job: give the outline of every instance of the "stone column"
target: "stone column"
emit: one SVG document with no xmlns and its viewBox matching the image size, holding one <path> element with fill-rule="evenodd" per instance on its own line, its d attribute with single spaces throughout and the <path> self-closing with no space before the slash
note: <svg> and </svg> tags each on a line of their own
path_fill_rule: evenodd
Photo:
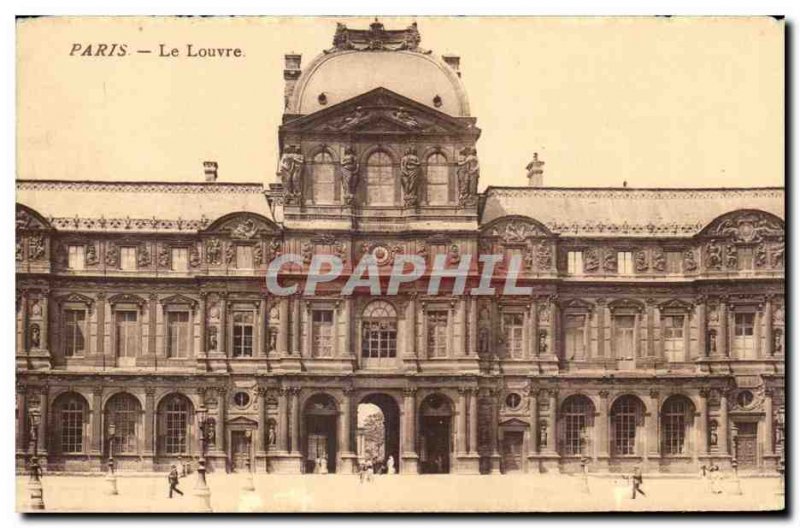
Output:
<svg viewBox="0 0 800 528">
<path fill-rule="evenodd" d="M 301 300 L 299 296 L 294 296 L 292 299 L 292 344 L 293 355 L 299 358 L 303 358 L 301 327 Z"/>
<path fill-rule="evenodd" d="M 227 390 L 223 387 L 216 387 L 217 405 L 217 411 L 218 415 L 216 420 L 215 443 L 216 449 L 220 451 L 225 451 L 226 447 L 225 429 L 224 425 L 225 421 L 227 403 L 226 396 Z"/>
<path fill-rule="evenodd" d="M 289 390 L 285 388 L 280 388 L 278 391 L 278 408 L 277 440 L 276 442 L 278 451 L 282 453 L 288 452 L 288 438 L 289 434 L 288 427 L 288 418 L 289 414 L 288 401 Z"/>
<path fill-rule="evenodd" d="M 415 474 L 419 472 L 416 436 L 416 388 L 412 387 L 408 387 L 404 389 L 404 402 L 402 417 L 402 433 L 401 438 L 403 442 L 402 464 L 401 467 L 403 473 Z"/>
<path fill-rule="evenodd" d="M 554 389 L 546 389 L 549 405 L 549 411 L 547 419 L 548 427 L 547 443 L 544 449 L 548 454 L 552 454 L 556 453 L 556 445 L 557 433 L 556 429 L 557 399 L 557 391 Z"/>
<path fill-rule="evenodd" d="M 774 348 L 773 337 L 774 330 L 773 327 L 773 300 L 772 296 L 767 296 L 764 312 L 764 331 L 765 337 L 764 341 L 765 345 L 764 350 L 762 355 L 765 357 L 773 357 L 775 352 Z"/>
<path fill-rule="evenodd" d="M 648 405 L 648 411 L 645 415 L 646 421 L 645 425 L 647 442 L 645 453 L 645 459 L 651 458 L 658 459 L 660 456 L 660 446 L 658 430 L 659 425 L 660 403 L 659 392 L 652 388 L 649 393 L 650 399 L 650 405 Z"/>
<path fill-rule="evenodd" d="M 351 438 L 351 397 L 353 389 L 349 387 L 343 388 L 343 396 L 341 406 L 341 411 L 339 417 L 339 458 L 338 471 L 344 474 L 349 474 L 353 472 L 353 460 L 354 456 L 350 440 Z"/>
<path fill-rule="evenodd" d="M 257 386 L 258 408 L 258 418 L 257 441 L 256 456 L 266 456 L 267 436 L 267 387 Z"/>
<path fill-rule="evenodd" d="M 300 390 L 299 387 L 293 387 L 290 389 L 291 399 L 291 434 L 290 451 L 293 453 L 300 453 L 300 423 L 299 394 Z"/>
<path fill-rule="evenodd" d="M 608 459 L 610 451 L 609 428 L 609 401 L 608 403 L 609 392 L 605 390 L 601 390 L 598 394 L 600 399 L 596 424 L 597 434 L 596 459 Z"/>
<path fill-rule="evenodd" d="M 538 397 L 538 389 L 532 386 L 529 390 L 530 424 L 529 441 L 529 456 L 534 456 L 538 454 L 538 424 L 539 420 Z"/>
<path fill-rule="evenodd" d="M 220 304 L 220 323 L 219 336 L 217 350 L 220 353 L 224 356 L 228 357 L 230 353 L 228 341 L 228 305 L 227 294 L 221 294 L 219 302 Z"/>
<path fill-rule="evenodd" d="M 719 452 L 724 456 L 729 455 L 728 432 L 728 401 L 726 391 L 720 391 L 720 399 L 719 420 L 717 434 L 717 444 Z"/>
<path fill-rule="evenodd" d="M 469 440 L 468 449 L 470 454 L 477 455 L 478 451 L 477 449 L 478 445 L 478 431 L 477 402 L 478 392 L 477 388 L 472 388 L 469 394 Z"/>
<path fill-rule="evenodd" d="M 151 457 L 155 455 L 154 444 L 155 434 L 154 430 L 155 420 L 155 412 L 154 401 L 155 389 L 152 387 L 146 387 L 145 392 L 144 430 L 144 456 Z"/>
<path fill-rule="evenodd" d="M 266 358 L 269 344 L 268 339 L 267 310 L 265 297 L 263 297 L 259 300 L 257 313 L 258 343 L 256 350 L 256 356 L 260 358 Z"/>
<path fill-rule="evenodd" d="M 707 401 L 709 394 L 708 389 L 702 389 L 699 391 L 698 408 L 697 413 L 698 417 L 697 440 L 697 448 L 696 457 L 705 457 L 708 453 L 708 435 L 707 431 L 708 421 L 708 412 Z"/>
<path fill-rule="evenodd" d="M 606 303 L 606 299 L 597 299 L 596 302 L 597 308 L 596 312 L 597 328 L 597 358 L 605 358 L 605 325 Z M 607 450 L 608 446 L 606 444 L 606 457 L 607 455 Z"/>
<path fill-rule="evenodd" d="M 97 294 L 96 301 L 97 324 L 96 337 L 97 339 L 95 357 L 95 366 L 105 366 L 105 349 L 106 327 L 105 323 L 106 309 L 106 294 L 102 292 Z"/>
<path fill-rule="evenodd" d="M 647 357 L 652 358 L 657 356 L 661 360 L 661 351 L 663 350 L 663 346 L 659 348 L 658 354 L 655 349 L 654 331 L 655 332 L 655 299 L 647 299 L 646 306 L 647 327 L 646 350 Z"/>
<path fill-rule="evenodd" d="M 91 445 L 90 453 L 94 455 L 101 455 L 103 450 L 102 441 L 102 408 L 103 386 L 97 386 L 92 389 L 93 398 L 92 403 L 91 432 L 90 447 Z"/>
<path fill-rule="evenodd" d="M 769 456 L 774 455 L 774 436 L 773 397 L 773 393 L 772 389 L 765 389 L 764 409 L 765 415 L 764 427 L 765 429 L 764 440 L 763 444 L 764 448 L 763 452 L 765 456 Z"/>
<path fill-rule="evenodd" d="M 696 301 L 695 312 L 697 331 L 697 343 L 698 349 L 697 358 L 704 358 L 708 356 L 707 346 L 707 337 L 708 329 L 706 313 L 706 301 L 704 296 L 700 296 Z"/>
<path fill-rule="evenodd" d="M 539 305 L 534 297 L 530 308 L 531 316 L 532 350 L 533 357 L 541 357 L 542 353 L 539 349 L 539 341 L 538 337 L 539 329 Z"/>
<path fill-rule="evenodd" d="M 148 354 L 145 356 L 151 358 L 157 365 L 158 359 L 157 344 L 157 306 L 158 296 L 155 294 L 149 294 L 149 302 L 147 306 L 149 335 L 148 336 Z M 163 356 L 166 357 L 166 350 Z"/>
<path fill-rule="evenodd" d="M 469 302 L 468 333 L 469 345 L 466 351 L 467 355 L 474 358 L 477 357 L 477 329 L 478 325 L 477 314 L 477 298 L 474 296 L 469 296 Z M 474 451 L 474 447 L 470 449 Z"/>
<path fill-rule="evenodd" d="M 729 347 L 728 324 L 728 308 L 726 300 L 721 300 L 718 307 L 719 317 L 719 334 L 717 338 L 717 354 L 724 357 L 729 357 L 730 355 Z"/>
<path fill-rule="evenodd" d="M 467 425 L 467 420 L 466 416 L 467 410 L 467 404 L 466 400 L 468 388 L 459 386 L 458 391 L 459 396 L 458 401 L 458 413 L 457 436 L 457 453 L 460 455 L 466 454 L 467 450 L 467 433 L 466 429 Z"/>
<path fill-rule="evenodd" d="M 197 357 L 201 359 L 207 358 L 208 354 L 208 343 L 206 331 L 207 321 L 207 299 L 208 295 L 207 292 L 201 292 L 201 297 L 199 309 L 199 343 L 200 343 Z"/>
<path fill-rule="evenodd" d="M 281 298 L 279 301 L 279 334 L 277 342 L 277 351 L 280 357 L 284 357 L 289 354 L 289 315 L 288 298 Z"/>
<path fill-rule="evenodd" d="M 46 456 L 47 452 L 47 447 L 48 431 L 47 427 L 48 423 L 49 407 L 49 387 L 45 385 L 40 388 L 40 422 L 39 424 L 37 441 L 39 454 Z"/>
<path fill-rule="evenodd" d="M 496 474 L 500 473 L 500 460 L 501 460 L 498 448 L 499 422 L 499 414 L 498 405 L 499 391 L 495 389 L 489 389 L 489 396 L 491 400 L 491 416 L 489 425 L 490 429 L 491 467 L 491 473 Z"/>
</svg>

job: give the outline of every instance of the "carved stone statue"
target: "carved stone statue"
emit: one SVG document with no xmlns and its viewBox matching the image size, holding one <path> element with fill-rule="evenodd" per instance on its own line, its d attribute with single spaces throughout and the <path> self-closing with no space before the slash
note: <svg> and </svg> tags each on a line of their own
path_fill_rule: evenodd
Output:
<svg viewBox="0 0 800 528">
<path fill-rule="evenodd" d="M 276 445 L 277 436 L 275 424 L 271 422 L 268 427 L 268 440 L 267 438 L 268 445 L 272 446 Z"/>
<path fill-rule="evenodd" d="M 86 253 L 85 264 L 92 266 L 98 264 L 99 260 L 98 259 L 95 244 L 91 243 L 86 246 Z"/>
<path fill-rule="evenodd" d="M 351 205 L 357 188 L 358 180 L 359 164 L 354 151 L 353 147 L 347 147 L 340 161 L 342 178 L 341 181 L 345 205 Z"/>
<path fill-rule="evenodd" d="M 16 243 L 16 261 L 22 261 L 23 259 L 23 247 L 22 240 L 17 238 Z"/>
<path fill-rule="evenodd" d="M 726 268 L 731 269 L 736 269 L 738 266 L 738 252 L 737 247 L 733 244 L 728 244 L 726 247 Z"/>
<path fill-rule="evenodd" d="M 418 191 L 421 167 L 421 163 L 415 148 L 408 148 L 401 159 L 400 164 L 401 183 L 405 205 L 411 207 L 416 206 L 418 202 Z"/>
<path fill-rule="evenodd" d="M 41 344 L 41 332 L 40 328 L 38 324 L 32 324 L 31 327 L 31 347 L 35 349 L 39 348 Z"/>
<path fill-rule="evenodd" d="M 38 260 L 43 258 L 45 254 L 45 242 L 43 237 L 39 235 L 33 236 L 29 239 L 29 260 Z"/>
<path fill-rule="evenodd" d="M 684 254 L 684 258 L 683 265 L 685 271 L 694 272 L 697 268 L 697 264 L 695 258 L 694 250 L 690 248 L 685 250 Z"/>
<path fill-rule="evenodd" d="M 206 258 L 208 263 L 217 265 L 221 264 L 221 258 L 222 254 L 221 247 L 221 242 L 217 239 L 209 239 L 206 245 Z"/>
<path fill-rule="evenodd" d="M 646 252 L 642 250 L 638 250 L 635 254 L 635 267 L 636 271 L 641 273 L 648 271 L 648 265 Z"/>
<path fill-rule="evenodd" d="M 539 355 L 543 355 L 547 354 L 548 350 L 548 335 L 546 330 L 540 330 L 538 336 L 538 346 Z"/>
<path fill-rule="evenodd" d="M 412 128 L 419 128 L 419 122 L 407 111 L 403 107 L 399 107 L 392 115 L 395 119 Z"/>
<path fill-rule="evenodd" d="M 351 114 L 343 118 L 339 126 L 339 130 L 349 129 L 354 127 L 368 119 L 369 113 L 363 110 L 362 106 L 358 106 Z"/>
<path fill-rule="evenodd" d="M 189 263 L 191 267 L 196 267 L 200 266 L 201 262 L 200 255 L 196 245 L 193 244 L 189 249 Z"/>
<path fill-rule="evenodd" d="M 771 259 L 772 267 L 776 268 L 783 267 L 784 263 L 785 243 L 782 239 L 779 243 L 775 244 L 772 248 Z"/>
<path fill-rule="evenodd" d="M 717 350 L 717 334 L 716 330 L 708 330 L 708 355 L 714 355 Z"/>
<path fill-rule="evenodd" d="M 299 146 L 293 145 L 285 146 L 281 159 L 278 173 L 282 181 L 287 198 L 287 203 L 296 203 L 301 191 L 301 178 L 304 162 L 304 158 L 300 151 Z"/>
<path fill-rule="evenodd" d="M 721 248 L 718 243 L 713 242 L 707 246 L 707 268 L 712 269 L 720 269 L 722 262 L 722 253 Z"/>
<path fill-rule="evenodd" d="M 656 271 L 661 272 L 665 271 L 666 267 L 666 259 L 665 255 L 663 251 L 659 249 L 654 253 L 653 258 L 653 269 Z"/>
<path fill-rule="evenodd" d="M 477 156 L 477 150 L 473 147 L 466 147 L 461 150 L 457 163 L 458 190 L 459 192 L 459 203 L 463 206 L 468 205 L 472 205 L 476 204 L 477 185 L 479 177 L 479 162 Z"/>
<path fill-rule="evenodd" d="M 159 249 L 158 259 L 158 263 L 159 267 L 166 268 L 170 266 L 170 252 L 168 246 L 162 245 Z"/>
<path fill-rule="evenodd" d="M 216 325 L 208 328 L 208 349 L 211 351 L 216 351 L 218 343 L 217 329 Z"/>
<path fill-rule="evenodd" d="M 599 257 L 598 252 L 596 248 L 588 248 L 584 253 L 584 272 L 593 272 L 599 270 Z"/>
</svg>

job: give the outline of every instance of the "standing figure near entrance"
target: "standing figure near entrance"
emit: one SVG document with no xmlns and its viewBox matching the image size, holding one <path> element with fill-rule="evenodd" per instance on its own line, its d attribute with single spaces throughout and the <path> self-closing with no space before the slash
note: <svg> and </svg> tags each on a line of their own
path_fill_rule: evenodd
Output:
<svg viewBox="0 0 800 528">
<path fill-rule="evenodd" d="M 173 498 L 173 491 L 183 496 L 183 492 L 177 488 L 179 481 L 179 475 L 177 470 L 176 465 L 172 465 L 171 470 L 168 476 L 169 486 L 169 498 Z"/>
<path fill-rule="evenodd" d="M 393 456 L 390 455 L 387 460 L 386 465 L 387 471 L 385 472 L 390 475 L 395 474 L 395 462 Z"/>
</svg>

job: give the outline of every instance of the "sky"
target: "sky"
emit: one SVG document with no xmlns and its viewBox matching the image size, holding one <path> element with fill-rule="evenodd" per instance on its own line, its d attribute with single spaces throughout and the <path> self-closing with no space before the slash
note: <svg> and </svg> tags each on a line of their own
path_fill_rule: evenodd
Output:
<svg viewBox="0 0 800 528">
<path fill-rule="evenodd" d="M 549 186 L 607 186 L 660 187 L 781 186 L 784 181 L 784 51 L 783 24 L 770 18 L 626 18 L 380 17 L 387 29 L 402 28 L 417 20 L 424 48 L 460 56 L 463 83 L 482 134 L 477 146 L 481 164 L 481 189 L 489 185 L 527 185 L 525 166 L 535 150 L 545 162 L 544 183 Z M 203 181 L 203 160 L 217 160 L 221 181 L 273 182 L 277 163 L 277 130 L 283 110 L 283 54 L 301 52 L 304 66 L 331 43 L 337 20 L 353 28 L 366 28 L 372 18 L 95 18 L 75 19 L 28 19 L 17 24 L 17 178 L 35 179 Z M 185 51 L 185 45 L 241 47 L 244 57 L 215 59 L 157 57 L 159 43 Z M 125 57 L 85 57 L 69 54 L 77 43 L 82 49 L 102 43 L 155 50 L 150 55 L 130 53 Z"/>
</svg>

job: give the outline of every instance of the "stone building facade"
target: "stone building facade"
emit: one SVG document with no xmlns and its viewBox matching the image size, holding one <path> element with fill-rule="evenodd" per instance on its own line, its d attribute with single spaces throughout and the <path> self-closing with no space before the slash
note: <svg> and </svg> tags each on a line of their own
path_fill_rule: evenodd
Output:
<svg viewBox="0 0 800 528">
<path fill-rule="evenodd" d="M 654 189 L 541 187 L 541 161 L 531 162 L 530 186 L 477 191 L 480 172 L 476 144 L 480 134 L 461 83 L 458 56 L 438 57 L 421 48 L 418 29 L 386 30 L 378 21 L 364 31 L 338 26 L 332 46 L 303 69 L 298 55 L 286 55 L 285 113 L 279 132 L 281 158 L 275 183 L 237 184 L 217 181 L 215 163 L 206 163 L 206 182 L 17 181 L 16 223 L 16 453 L 20 470 L 31 451 L 30 411 L 41 413 L 37 449 L 49 471 L 101 470 L 109 449 L 108 426 L 115 424 L 114 456 L 121 470 L 162 470 L 178 459 L 198 456 L 197 410 L 206 409 L 214 424 L 207 458 L 213 471 L 311 472 L 321 453 L 330 472 L 349 473 L 356 467 L 357 405 L 371 402 L 384 412 L 386 454 L 393 457 L 400 473 L 573 472 L 585 456 L 592 471 L 628 471 L 636 464 L 648 471 L 693 472 L 708 462 L 729 468 L 734 457 L 742 470 L 775 471 L 783 452 L 785 325 L 784 189 Z M 502 254 L 498 278 L 516 255 L 523 262 L 518 285 L 533 287 L 529 295 L 427 294 L 427 274 L 390 296 L 361 291 L 341 296 L 340 285 L 366 254 L 373 255 L 385 280 L 397 255 L 417 255 L 432 264 L 438 255 L 454 270 L 466 255 Z M 336 255 L 345 263 L 342 280 L 319 285 L 315 295 L 271 296 L 265 284 L 268 263 L 282 254 L 299 254 L 303 263 L 282 273 L 282 282 L 302 281 L 315 254 Z M 474 260 L 465 271 L 468 286 L 478 286 L 480 269 Z"/>
</svg>

